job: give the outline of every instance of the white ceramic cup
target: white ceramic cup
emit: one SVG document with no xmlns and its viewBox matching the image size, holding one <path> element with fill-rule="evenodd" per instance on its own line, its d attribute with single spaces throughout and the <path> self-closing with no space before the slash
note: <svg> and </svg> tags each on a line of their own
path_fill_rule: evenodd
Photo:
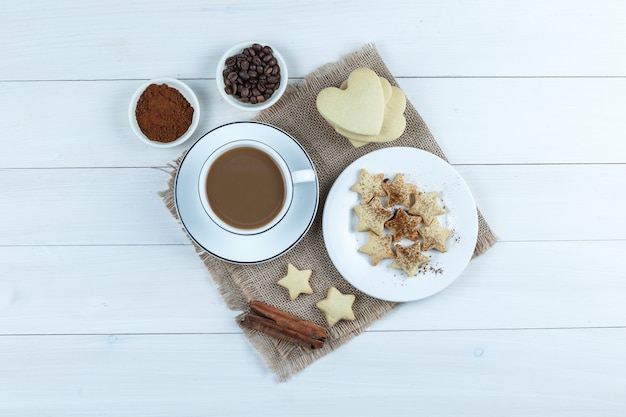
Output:
<svg viewBox="0 0 626 417">
<path fill-rule="evenodd" d="M 310 169 L 291 171 L 283 158 L 278 152 L 271 147 L 259 141 L 246 139 L 244 140 L 238 140 L 225 144 L 213 152 L 204 163 L 200 172 L 198 184 L 198 191 L 202 205 L 208 216 L 218 225 L 222 228 L 232 233 L 244 235 L 249 235 L 261 233 L 272 228 L 282 220 L 290 208 L 293 197 L 293 189 L 298 183 L 314 181 L 316 177 L 314 170 Z M 242 147 L 250 147 L 261 151 L 270 157 L 278 168 L 283 178 L 285 194 L 281 210 L 267 223 L 257 228 L 247 229 L 236 227 L 226 222 L 219 217 L 213 209 L 209 201 L 210 197 L 207 195 L 206 186 L 208 176 L 213 163 L 221 156 L 227 152 Z"/>
</svg>

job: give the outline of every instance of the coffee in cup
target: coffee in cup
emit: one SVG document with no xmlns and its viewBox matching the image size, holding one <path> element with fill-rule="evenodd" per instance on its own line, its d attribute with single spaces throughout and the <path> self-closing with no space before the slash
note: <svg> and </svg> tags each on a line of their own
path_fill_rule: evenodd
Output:
<svg viewBox="0 0 626 417">
<path fill-rule="evenodd" d="M 260 233 L 276 225 L 285 215 L 290 207 L 293 196 L 293 188 L 295 183 L 315 180 L 315 172 L 310 169 L 292 172 L 282 157 L 271 147 L 261 142 L 252 140 L 237 140 L 220 147 L 206 161 L 201 171 L 199 183 L 199 192 L 203 207 L 211 219 L 224 229 L 237 234 L 253 234 Z"/>
</svg>

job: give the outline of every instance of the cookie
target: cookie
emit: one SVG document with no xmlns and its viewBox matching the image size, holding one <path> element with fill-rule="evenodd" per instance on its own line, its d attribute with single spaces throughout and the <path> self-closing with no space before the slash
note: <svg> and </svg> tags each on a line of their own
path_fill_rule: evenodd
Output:
<svg viewBox="0 0 626 417">
<path fill-rule="evenodd" d="M 370 260 L 373 266 L 376 266 L 382 259 L 389 258 L 395 258 L 395 254 L 391 246 L 393 239 L 392 235 L 379 236 L 371 231 L 368 234 L 368 242 L 358 249 L 361 252 L 370 255 Z"/>
<path fill-rule="evenodd" d="M 452 231 L 442 227 L 439 221 L 435 218 L 429 226 L 422 227 L 418 229 L 419 234 L 423 237 L 423 251 L 433 248 L 441 252 L 446 252 L 446 240 L 452 235 Z"/>
<path fill-rule="evenodd" d="M 385 196 L 386 193 L 382 186 L 384 177 L 381 173 L 373 175 L 364 169 L 360 169 L 359 177 L 359 181 L 351 186 L 350 190 L 354 191 L 360 194 L 361 198 L 364 203 L 367 203 L 377 196 Z"/>
<path fill-rule="evenodd" d="M 278 281 L 277 284 L 288 289 L 291 301 L 295 300 L 300 294 L 313 294 L 313 291 L 309 284 L 309 280 L 312 274 L 312 270 L 299 270 L 290 263 L 288 265 L 288 271 L 287 275 Z"/>
<path fill-rule="evenodd" d="M 426 225 L 430 225 L 437 215 L 445 214 L 446 212 L 439 203 L 439 192 L 433 192 L 429 193 L 418 193 L 415 197 L 415 201 L 409 210 L 409 214 L 418 215 L 422 217 L 423 221 Z"/>
<path fill-rule="evenodd" d="M 385 142 L 389 142 L 398 138 L 403 134 L 406 128 L 406 118 L 403 116 L 392 124 L 384 124 L 380 134 L 375 136 L 360 136 L 335 128 L 337 132 L 348 139 L 354 147 L 359 147 L 370 143 Z"/>
<path fill-rule="evenodd" d="M 364 133 L 365 127 L 361 124 L 357 126 L 350 122 L 345 122 L 343 114 L 349 114 L 353 112 L 358 112 L 363 116 L 370 116 L 362 111 L 361 107 L 377 107 L 381 104 L 372 102 L 380 99 L 378 95 L 368 94 L 363 93 L 363 99 L 370 102 L 355 104 L 352 99 L 344 100 L 339 92 L 333 87 L 322 90 L 318 96 L 316 104 L 320 113 L 336 132 L 348 139 L 354 147 L 359 147 L 372 142 L 386 142 L 394 140 L 401 136 L 406 128 L 406 120 L 404 113 L 406 106 L 406 97 L 399 87 L 392 86 L 388 80 L 383 77 L 377 77 L 382 91 L 383 118 L 380 126 L 375 132 L 372 128 L 370 133 Z M 360 68 L 351 73 L 348 79 L 343 82 L 338 90 L 344 92 L 344 96 L 348 94 L 355 96 L 364 88 L 362 84 L 367 77 L 368 83 L 374 84 L 374 78 L 370 69 Z"/>
<path fill-rule="evenodd" d="M 404 177 L 402 173 L 398 173 L 393 181 L 384 183 L 383 182 L 382 187 L 385 191 L 388 198 L 387 206 L 390 207 L 397 205 L 402 205 L 406 207 L 411 207 L 411 197 L 419 193 L 416 185 L 405 182 Z"/>
<path fill-rule="evenodd" d="M 358 218 L 357 226 L 356 227 L 358 232 L 371 231 L 380 236 L 384 233 L 384 226 L 385 222 L 393 217 L 393 212 L 383 207 L 379 197 L 375 197 L 368 203 L 354 207 L 354 210 Z"/>
<path fill-rule="evenodd" d="M 382 85 L 377 74 L 369 68 L 357 68 L 349 74 L 347 86 L 345 90 L 335 87 L 327 87 L 319 92 L 316 99 L 316 106 L 319 112 L 326 121 L 332 125 L 360 135 L 378 135 L 382 129 L 385 112 L 385 103 Z"/>
<path fill-rule="evenodd" d="M 383 91 L 383 98 L 386 104 L 389 101 L 392 95 L 392 87 L 388 80 L 386 78 L 382 77 L 379 76 L 379 81 L 381 82 L 381 86 Z M 339 89 L 344 90 L 347 88 L 349 80 L 345 80 L 341 85 Z"/>
<path fill-rule="evenodd" d="M 380 132 L 374 135 L 365 135 L 350 131 L 340 126 L 331 124 L 339 134 L 347 138 L 352 142 L 362 142 L 366 143 L 375 142 L 388 142 L 396 139 L 402 135 L 406 128 L 406 120 L 403 114 L 406 108 L 406 97 L 400 88 L 394 86 L 391 87 L 392 95 L 390 99 L 385 106 L 385 112 L 382 126 Z"/>
<path fill-rule="evenodd" d="M 352 309 L 352 306 L 356 298 L 354 294 L 342 294 L 336 287 L 331 287 L 328 291 L 326 298 L 316 303 L 316 307 L 320 309 L 324 313 L 327 323 L 331 327 L 341 320 L 354 320 L 356 319 Z"/>
<path fill-rule="evenodd" d="M 422 217 L 409 215 L 404 209 L 398 209 L 394 218 L 386 222 L 385 227 L 392 231 L 393 235 L 392 234 L 393 241 L 398 242 L 405 238 L 415 242 L 418 241 L 420 236 L 418 232 L 418 227 L 422 221 Z"/>
<path fill-rule="evenodd" d="M 391 267 L 404 270 L 408 276 L 413 276 L 416 274 L 419 267 L 429 262 L 430 258 L 421 252 L 421 243 L 417 242 L 407 247 L 400 245 L 396 245 L 396 259 L 391 263 Z"/>
</svg>

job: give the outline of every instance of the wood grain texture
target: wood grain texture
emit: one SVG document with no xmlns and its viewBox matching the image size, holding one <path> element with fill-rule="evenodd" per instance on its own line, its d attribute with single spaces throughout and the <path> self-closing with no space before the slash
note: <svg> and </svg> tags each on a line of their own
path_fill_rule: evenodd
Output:
<svg viewBox="0 0 626 417">
<path fill-rule="evenodd" d="M 319 416 L 318 407 L 302 407 L 303 397 L 324 398 L 331 413 L 352 416 L 378 416 L 391 412 L 399 416 L 448 416 L 452 414 L 471 416 L 497 415 L 524 416 L 531 414 L 580 416 L 597 415 L 618 417 L 626 405 L 622 395 L 626 371 L 626 363 L 622 355 L 626 334 L 622 329 L 575 330 L 539 331 L 505 331 L 369 332 L 352 341 L 349 345 L 320 360 L 285 384 L 274 384 L 270 375 L 259 366 L 259 358 L 247 345 L 242 335 L 122 335 L 1 337 L 0 356 L 5 362 L 0 387 L 0 401 L 6 414 L 62 416 L 75 415 L 103 417 L 131 413 L 138 416 L 183 416 L 290 415 Z M 363 351 L 376 352 L 375 358 L 363 355 Z M 233 390 L 247 392 L 245 396 L 232 394 Z"/>
<path fill-rule="evenodd" d="M 626 19 L 626 5 L 618 0 L 585 1 L 557 0 L 528 2 L 485 0 L 477 3 L 452 0 L 415 2 L 410 0 L 393 1 L 380 8 L 380 3 L 370 0 L 356 3 L 327 0 L 290 3 L 279 0 L 265 1 L 262 6 L 251 6 L 243 0 L 220 3 L 195 0 L 176 3 L 143 1 L 130 3 L 118 0 L 105 3 L 53 3 L 40 0 L 31 2 L 13 2 L 3 8 L 6 24 L 0 25 L 0 39 L 12 39 L 1 44 L 0 56 L 7 57 L 0 71 L 0 80 L 70 80 L 152 78 L 159 76 L 173 76 L 183 78 L 215 78 L 215 62 L 224 50 L 240 41 L 262 37 L 284 52 L 293 77 L 302 77 L 323 63 L 333 61 L 371 41 L 380 44 L 383 57 L 399 76 L 620 76 L 626 73 L 626 58 L 617 52 L 626 49 L 626 39 L 621 35 Z"/>
<path fill-rule="evenodd" d="M 0 130 L 0 416 L 197 416 L 290 415 L 403 416 L 624 416 L 625 403 L 626 283 L 626 199 L 626 117 L 626 4 L 620 0 L 478 1 L 397 1 L 384 4 L 372 1 L 266 1 L 261 5 L 239 0 L 223 3 L 196 0 L 83 2 L 5 1 L 0 9 Z M 479 207 L 501 241 L 490 251 L 471 262 L 458 280 L 441 294 L 397 307 L 355 339 L 280 385 L 243 335 L 191 244 L 158 195 L 169 177 L 168 165 L 204 133 L 217 126 L 254 116 L 228 107 L 220 98 L 215 87 L 216 60 L 227 47 L 245 39 L 266 41 L 281 51 L 288 63 L 292 82 L 372 41 L 450 160 L 470 186 Z M 133 137 L 127 122 L 131 93 L 146 80 L 160 76 L 183 78 L 198 95 L 203 116 L 197 132 L 187 145 L 167 150 L 149 148 Z M 312 398 L 324 407 L 302 407 Z"/>
<path fill-rule="evenodd" d="M 227 309 L 210 277 L 190 245 L 121 245 L 117 246 L 16 246 L 0 247 L 0 265 L 4 266 L 0 280 L 0 334 L 213 333 L 239 333 L 234 321 L 237 313 Z M 398 331 L 548 328 L 588 328 L 625 326 L 626 316 L 621 306 L 626 286 L 622 273 L 624 264 L 621 256 L 626 248 L 626 241 L 556 242 L 501 242 L 486 254 L 472 261 L 463 274 L 451 287 L 434 297 L 400 306 L 372 326 L 372 331 Z"/>
<path fill-rule="evenodd" d="M 5 197 L 0 203 L 0 217 L 5 220 L 0 226 L 0 245 L 90 245 L 123 244 L 181 244 L 189 242 L 180 225 L 170 214 L 157 193 L 165 188 L 169 173 L 165 170 L 154 168 L 119 169 L 109 168 L 87 168 L 83 169 L 0 169 L 0 193 Z M 581 164 L 577 165 L 482 165 L 456 166 L 472 191 L 479 206 L 499 237 L 505 241 L 536 240 L 597 240 L 624 239 L 626 235 L 626 218 L 620 214 L 626 209 L 626 203 L 616 190 L 626 188 L 626 164 Z M 612 219 L 608 225 L 606 218 Z"/>
<path fill-rule="evenodd" d="M 626 163 L 626 142 L 622 138 L 626 123 L 620 112 L 626 104 L 626 79 L 619 78 L 399 78 L 398 83 L 419 112 L 453 164 Z M 137 167 L 164 166 L 176 158 L 192 143 L 211 129 L 223 123 L 248 119 L 250 114 L 230 107 L 219 96 L 214 80 L 189 80 L 188 84 L 199 97 L 202 117 L 197 131 L 188 144 L 170 149 L 154 149 L 136 139 L 129 127 L 127 111 L 132 94 L 144 81 L 110 81 L 60 82 L 0 82 L 0 115 L 6 137 L 5 152 L 0 153 L 0 168 L 113 167 Z M 28 106 L 13 105 L 26 97 L 34 98 Z M 64 129 L 50 128 L 60 124 Z"/>
</svg>

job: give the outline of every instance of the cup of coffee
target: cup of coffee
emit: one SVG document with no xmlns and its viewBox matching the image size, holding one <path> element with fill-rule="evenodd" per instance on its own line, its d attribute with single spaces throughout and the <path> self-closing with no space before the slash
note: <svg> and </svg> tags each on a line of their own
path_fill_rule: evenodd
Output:
<svg viewBox="0 0 626 417">
<path fill-rule="evenodd" d="M 285 161 L 277 151 L 262 142 L 247 139 L 234 141 L 224 145 L 213 152 L 205 162 L 201 170 L 198 183 L 198 190 L 203 207 L 210 218 L 222 228 L 232 233 L 246 235 L 261 233 L 273 227 L 283 219 L 292 204 L 294 186 L 299 183 L 316 180 L 316 173 L 311 169 L 291 171 Z"/>
</svg>

